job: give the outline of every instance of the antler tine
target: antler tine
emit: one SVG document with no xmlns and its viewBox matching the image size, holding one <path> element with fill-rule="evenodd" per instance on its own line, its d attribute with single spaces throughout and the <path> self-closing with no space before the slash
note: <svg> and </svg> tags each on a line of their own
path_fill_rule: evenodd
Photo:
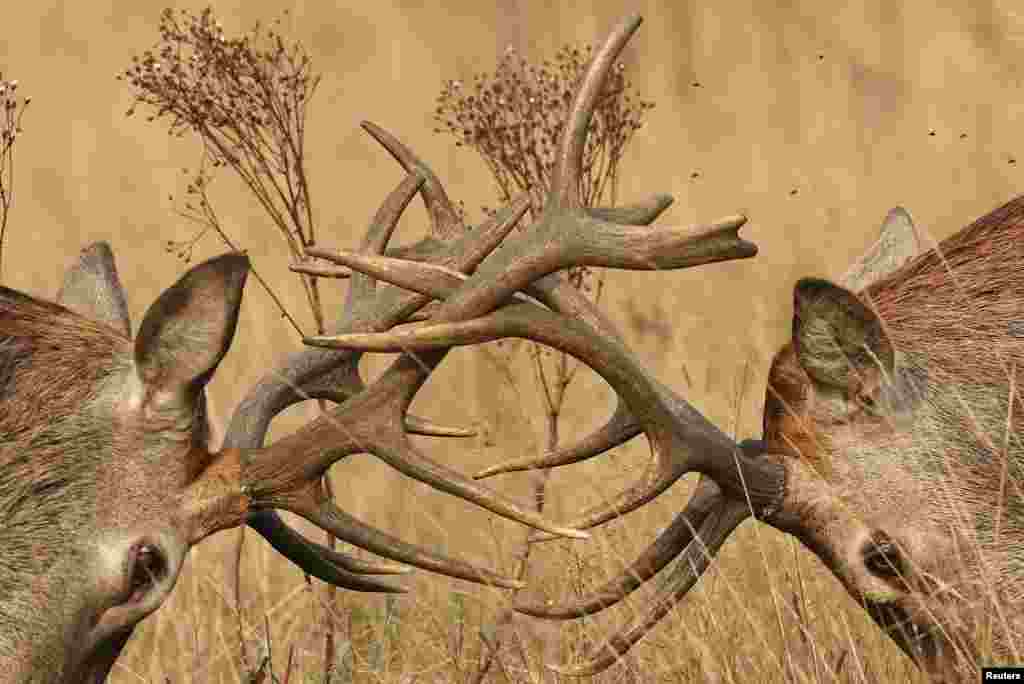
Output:
<svg viewBox="0 0 1024 684">
<path fill-rule="evenodd" d="M 625 404 L 619 401 L 614 412 L 606 424 L 572 446 L 537 456 L 533 456 L 511 460 L 484 469 L 473 475 L 474 479 L 481 479 L 505 473 L 542 468 L 554 468 L 581 462 L 603 453 L 616 446 L 623 444 L 642 433 L 642 428 L 633 417 Z"/>
<path fill-rule="evenodd" d="M 386 256 L 371 255 L 343 250 L 321 250 L 316 251 L 318 256 L 336 263 L 350 266 L 358 273 L 440 300 L 452 295 L 462 283 L 469 279 L 467 275 L 441 265 L 417 262 Z M 514 293 L 512 297 L 520 301 L 531 301 L 519 293 Z M 331 338 L 312 337 L 305 340 L 309 344 L 315 344 L 318 340 Z"/>
<path fill-rule="evenodd" d="M 421 294 L 426 297 L 414 296 L 419 309 L 433 296 L 431 291 L 424 292 L 417 288 L 417 278 L 436 268 L 464 278 L 463 272 L 473 270 L 490 255 L 514 227 L 529 208 L 529 196 L 523 193 L 494 218 L 482 225 L 475 231 L 454 242 L 450 251 L 453 256 L 439 254 L 433 262 L 413 260 L 393 256 L 383 257 L 380 252 L 337 250 L 314 247 L 307 248 L 308 255 L 327 260 L 340 265 L 347 265 L 352 261 L 368 264 L 360 273 L 372 280 L 382 280 Z M 423 272 L 415 271 L 412 279 L 399 282 L 389 280 L 384 270 L 380 275 L 372 269 L 376 258 L 388 263 L 411 264 L 410 268 L 422 268 Z M 374 329 L 387 329 L 389 326 L 373 326 Z M 292 267 L 296 270 L 305 270 L 305 267 Z M 401 248 L 392 251 L 409 251 Z"/>
<path fill-rule="evenodd" d="M 355 394 L 364 390 L 365 386 L 357 373 L 347 373 L 336 383 L 330 383 L 329 378 L 323 378 L 309 386 L 305 393 L 308 399 L 322 399 L 341 404 Z M 405 429 L 410 433 L 424 436 L 468 438 L 477 435 L 476 429 L 441 424 L 422 417 L 406 414 L 404 421 Z M 345 385 L 345 380 L 353 379 L 354 375 L 354 381 L 349 384 L 358 386 L 354 389 Z"/>
<path fill-rule="evenodd" d="M 618 603 L 649 579 L 659 572 L 690 545 L 697 529 L 701 527 L 709 514 L 726 501 L 712 480 L 702 477 L 695 492 L 686 507 L 643 553 L 617 576 L 581 598 L 557 604 L 540 600 L 519 600 L 515 605 L 515 611 L 531 616 L 549 619 L 571 619 L 597 613 Z"/>
<path fill-rule="evenodd" d="M 599 96 L 615 60 L 642 22 L 640 14 L 633 14 L 618 25 L 595 55 L 591 64 L 579 87 L 569 115 L 569 121 L 562 135 L 556 157 L 549 203 L 555 207 L 567 209 L 580 208 L 579 182 L 582 171 L 582 161 L 589 127 Z"/>
<path fill-rule="evenodd" d="M 691 543 L 677 561 L 669 576 L 662 584 L 651 602 L 653 606 L 642 621 L 612 637 L 595 653 L 579 664 L 567 666 L 546 665 L 549 669 L 567 676 L 585 676 L 598 674 L 614 664 L 686 595 L 707 568 L 710 562 L 736 527 L 750 516 L 749 510 L 743 503 L 733 500 L 724 500 L 705 519 L 697 535 L 696 543 Z"/>
<path fill-rule="evenodd" d="M 410 570 L 405 567 L 382 562 L 359 559 L 310 542 L 282 522 L 280 517 L 270 511 L 254 511 L 249 518 L 250 523 L 259 521 L 261 527 L 269 533 L 268 540 L 277 552 L 293 560 L 301 567 L 311 567 L 310 574 L 325 582 L 354 591 L 394 593 L 405 593 L 405 588 L 362 575 L 383 574 L 405 574 Z"/>
<path fill-rule="evenodd" d="M 444 189 L 442 184 L 428 165 L 424 163 L 393 135 L 370 121 L 363 121 L 360 126 L 383 146 L 400 165 L 409 173 L 418 173 L 426 179 L 422 189 L 423 201 L 431 220 L 431 234 L 442 239 L 448 239 L 466 231 Z"/>
<path fill-rule="evenodd" d="M 379 208 L 366 232 L 360 251 L 371 254 L 380 254 L 384 252 L 402 214 L 414 195 L 422 188 L 426 181 L 425 176 L 413 170 L 386 199 Z M 350 319 L 358 314 L 357 309 L 360 302 L 367 306 L 372 306 L 374 297 L 375 281 L 363 274 L 353 275 L 347 295 L 345 307 L 345 318 Z"/>
<path fill-rule="evenodd" d="M 405 428 L 407 432 L 424 436 L 463 438 L 472 437 L 478 435 L 478 430 L 471 428 L 445 425 L 407 414 L 405 418 Z"/>
<path fill-rule="evenodd" d="M 652 457 L 644 469 L 644 474 L 632 485 L 612 498 L 578 514 L 572 520 L 572 526 L 577 529 L 589 529 L 634 511 L 656 498 L 687 473 L 685 460 L 669 457 L 656 445 L 652 445 Z M 530 543 L 550 541 L 557 538 L 547 534 L 534 532 L 528 538 Z"/>
<path fill-rule="evenodd" d="M 290 501 L 278 500 L 274 502 L 302 516 L 322 529 L 347 542 L 382 556 L 427 570 L 486 585 L 520 590 L 526 585 L 522 582 L 444 555 L 431 552 L 427 549 L 406 542 L 366 524 L 347 514 L 323 496 L 295 496 Z"/>
<path fill-rule="evenodd" d="M 303 261 L 296 263 L 290 264 L 288 269 L 294 272 L 326 278 L 346 279 L 352 277 L 352 271 L 348 269 L 338 267 L 328 266 Z"/>
<path fill-rule="evenodd" d="M 586 212 L 594 218 L 612 223 L 627 225 L 648 225 L 675 202 L 671 195 L 663 194 L 657 194 L 648 199 L 630 204 L 614 207 L 585 207 Z"/>
</svg>

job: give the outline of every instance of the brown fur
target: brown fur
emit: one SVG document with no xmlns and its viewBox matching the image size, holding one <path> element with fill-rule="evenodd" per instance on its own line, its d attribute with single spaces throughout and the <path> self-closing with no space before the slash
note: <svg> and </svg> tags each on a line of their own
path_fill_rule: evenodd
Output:
<svg viewBox="0 0 1024 684">
<path fill-rule="evenodd" d="M 69 538 L 90 524 L 89 508 L 81 503 L 93 501 L 97 465 L 94 459 L 112 439 L 111 419 L 95 420 L 82 412 L 93 404 L 101 381 L 113 371 L 118 358 L 127 359 L 131 343 L 110 329 L 76 315 L 59 306 L 34 299 L 5 288 L 0 288 L 0 417 L 0 515 L 5 522 L 0 528 L 0 563 L 6 571 L 0 573 L 0 620 L 9 619 L 25 576 L 51 563 Z"/>
<path fill-rule="evenodd" d="M 968 376 L 974 382 L 1008 385 L 1008 368 L 1024 369 L 1024 197 L 1019 197 L 980 219 L 940 244 L 938 251 L 930 250 L 888 277 L 870 286 L 863 295 L 872 304 L 887 327 L 887 332 L 896 348 L 909 352 L 920 351 L 928 356 L 932 370 L 953 378 Z"/>
<path fill-rule="evenodd" d="M 5 288 L 0 288 L 0 505 L 0 549 L 0 631 L 43 639 L 58 637 L 60 626 L 39 602 L 41 595 L 59 597 L 75 591 L 70 573 L 78 561 L 82 535 L 95 528 L 100 462 L 96 459 L 108 450 L 115 431 L 110 415 L 98 416 L 96 402 L 102 383 L 120 363 L 130 358 L 130 341 L 105 326 L 88 320 L 54 304 L 46 303 Z M 31 668 L 51 654 L 33 651 L 27 666 Z"/>
</svg>

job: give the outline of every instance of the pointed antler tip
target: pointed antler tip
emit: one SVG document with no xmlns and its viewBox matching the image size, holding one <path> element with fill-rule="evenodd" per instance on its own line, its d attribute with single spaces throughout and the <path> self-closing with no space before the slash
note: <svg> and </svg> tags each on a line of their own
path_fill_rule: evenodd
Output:
<svg viewBox="0 0 1024 684">
<path fill-rule="evenodd" d="M 585 668 L 565 665 L 558 665 L 546 663 L 545 668 L 559 675 L 571 677 L 581 677 L 590 674 Z"/>
<path fill-rule="evenodd" d="M 624 25 L 634 29 L 643 23 L 643 16 L 639 11 L 625 15 L 619 23 L 620 26 Z"/>
<path fill-rule="evenodd" d="M 473 479 L 478 480 L 485 479 L 504 472 L 499 465 L 485 468 L 472 475 Z"/>
<path fill-rule="evenodd" d="M 558 536 L 553 534 L 534 530 L 528 535 L 527 542 L 530 544 L 552 541 L 559 538 Z"/>
</svg>

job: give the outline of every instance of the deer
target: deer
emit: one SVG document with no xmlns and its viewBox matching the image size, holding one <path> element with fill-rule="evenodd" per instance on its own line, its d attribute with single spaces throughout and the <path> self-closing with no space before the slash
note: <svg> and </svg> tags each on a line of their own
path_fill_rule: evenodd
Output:
<svg viewBox="0 0 1024 684">
<path fill-rule="evenodd" d="M 698 484 L 686 506 L 633 563 L 585 596 L 561 601 L 520 594 L 514 609 L 532 617 L 563 620 L 592 615 L 619 602 L 664 569 L 666 573 L 640 619 L 573 664 L 548 667 L 570 676 L 594 675 L 613 665 L 690 591 L 734 530 L 751 517 L 792 536 L 813 552 L 916 665 L 936 681 L 974 679 L 984 645 L 999 660 L 1019 659 L 1024 629 L 1024 446 L 1018 436 L 1022 410 L 1018 388 L 1024 360 L 1024 278 L 1024 196 L 1013 200 L 926 250 L 903 209 L 891 211 L 881 243 L 847 275 L 848 287 L 820 278 L 803 278 L 794 285 L 791 339 L 772 359 L 765 396 L 761 437 L 734 442 L 663 382 L 648 373 L 611 322 L 587 302 L 552 298 L 551 273 L 575 264 L 644 270 L 682 268 L 755 256 L 757 247 L 739 237 L 742 215 L 683 233 L 671 228 L 640 228 L 652 218 L 639 209 L 667 205 L 657 197 L 616 213 L 581 206 L 576 186 L 590 115 L 606 74 L 642 20 L 637 14 L 622 20 L 596 52 L 565 126 L 549 195 L 542 215 L 516 239 L 515 249 L 502 249 L 470 276 L 395 256 L 339 251 L 329 257 L 347 268 L 442 301 L 435 317 L 400 329 L 318 336 L 307 341 L 325 348 L 420 355 L 428 365 L 451 347 L 511 338 L 528 339 L 568 353 L 600 375 L 616 392 L 617 404 L 608 420 L 591 435 L 551 453 L 523 457 L 487 468 L 474 477 L 579 463 L 645 434 L 653 456 L 636 484 L 564 523 L 586 531 L 635 510 L 658 497 L 687 473 L 699 473 Z M 503 283 L 483 305 L 471 307 L 488 283 Z M 534 542 L 554 537 L 534 531 Z"/>
</svg>

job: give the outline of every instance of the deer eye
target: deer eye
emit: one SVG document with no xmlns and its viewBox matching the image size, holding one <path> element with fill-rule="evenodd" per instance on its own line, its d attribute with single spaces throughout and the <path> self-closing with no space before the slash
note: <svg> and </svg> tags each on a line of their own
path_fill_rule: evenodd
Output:
<svg viewBox="0 0 1024 684">
<path fill-rule="evenodd" d="M 878 405 L 876 397 L 873 393 L 867 392 L 856 395 L 856 402 L 865 412 L 870 413 L 876 412 Z"/>
<path fill-rule="evenodd" d="M 168 568 L 165 556 L 157 546 L 150 544 L 142 544 L 136 548 L 130 572 L 129 587 L 129 601 L 140 601 L 149 589 L 167 574 Z"/>
<path fill-rule="evenodd" d="M 903 574 L 903 565 L 901 552 L 894 542 L 884 535 L 879 535 L 866 543 L 862 550 L 862 557 L 866 567 L 874 575 L 888 578 L 897 577 Z"/>
</svg>

